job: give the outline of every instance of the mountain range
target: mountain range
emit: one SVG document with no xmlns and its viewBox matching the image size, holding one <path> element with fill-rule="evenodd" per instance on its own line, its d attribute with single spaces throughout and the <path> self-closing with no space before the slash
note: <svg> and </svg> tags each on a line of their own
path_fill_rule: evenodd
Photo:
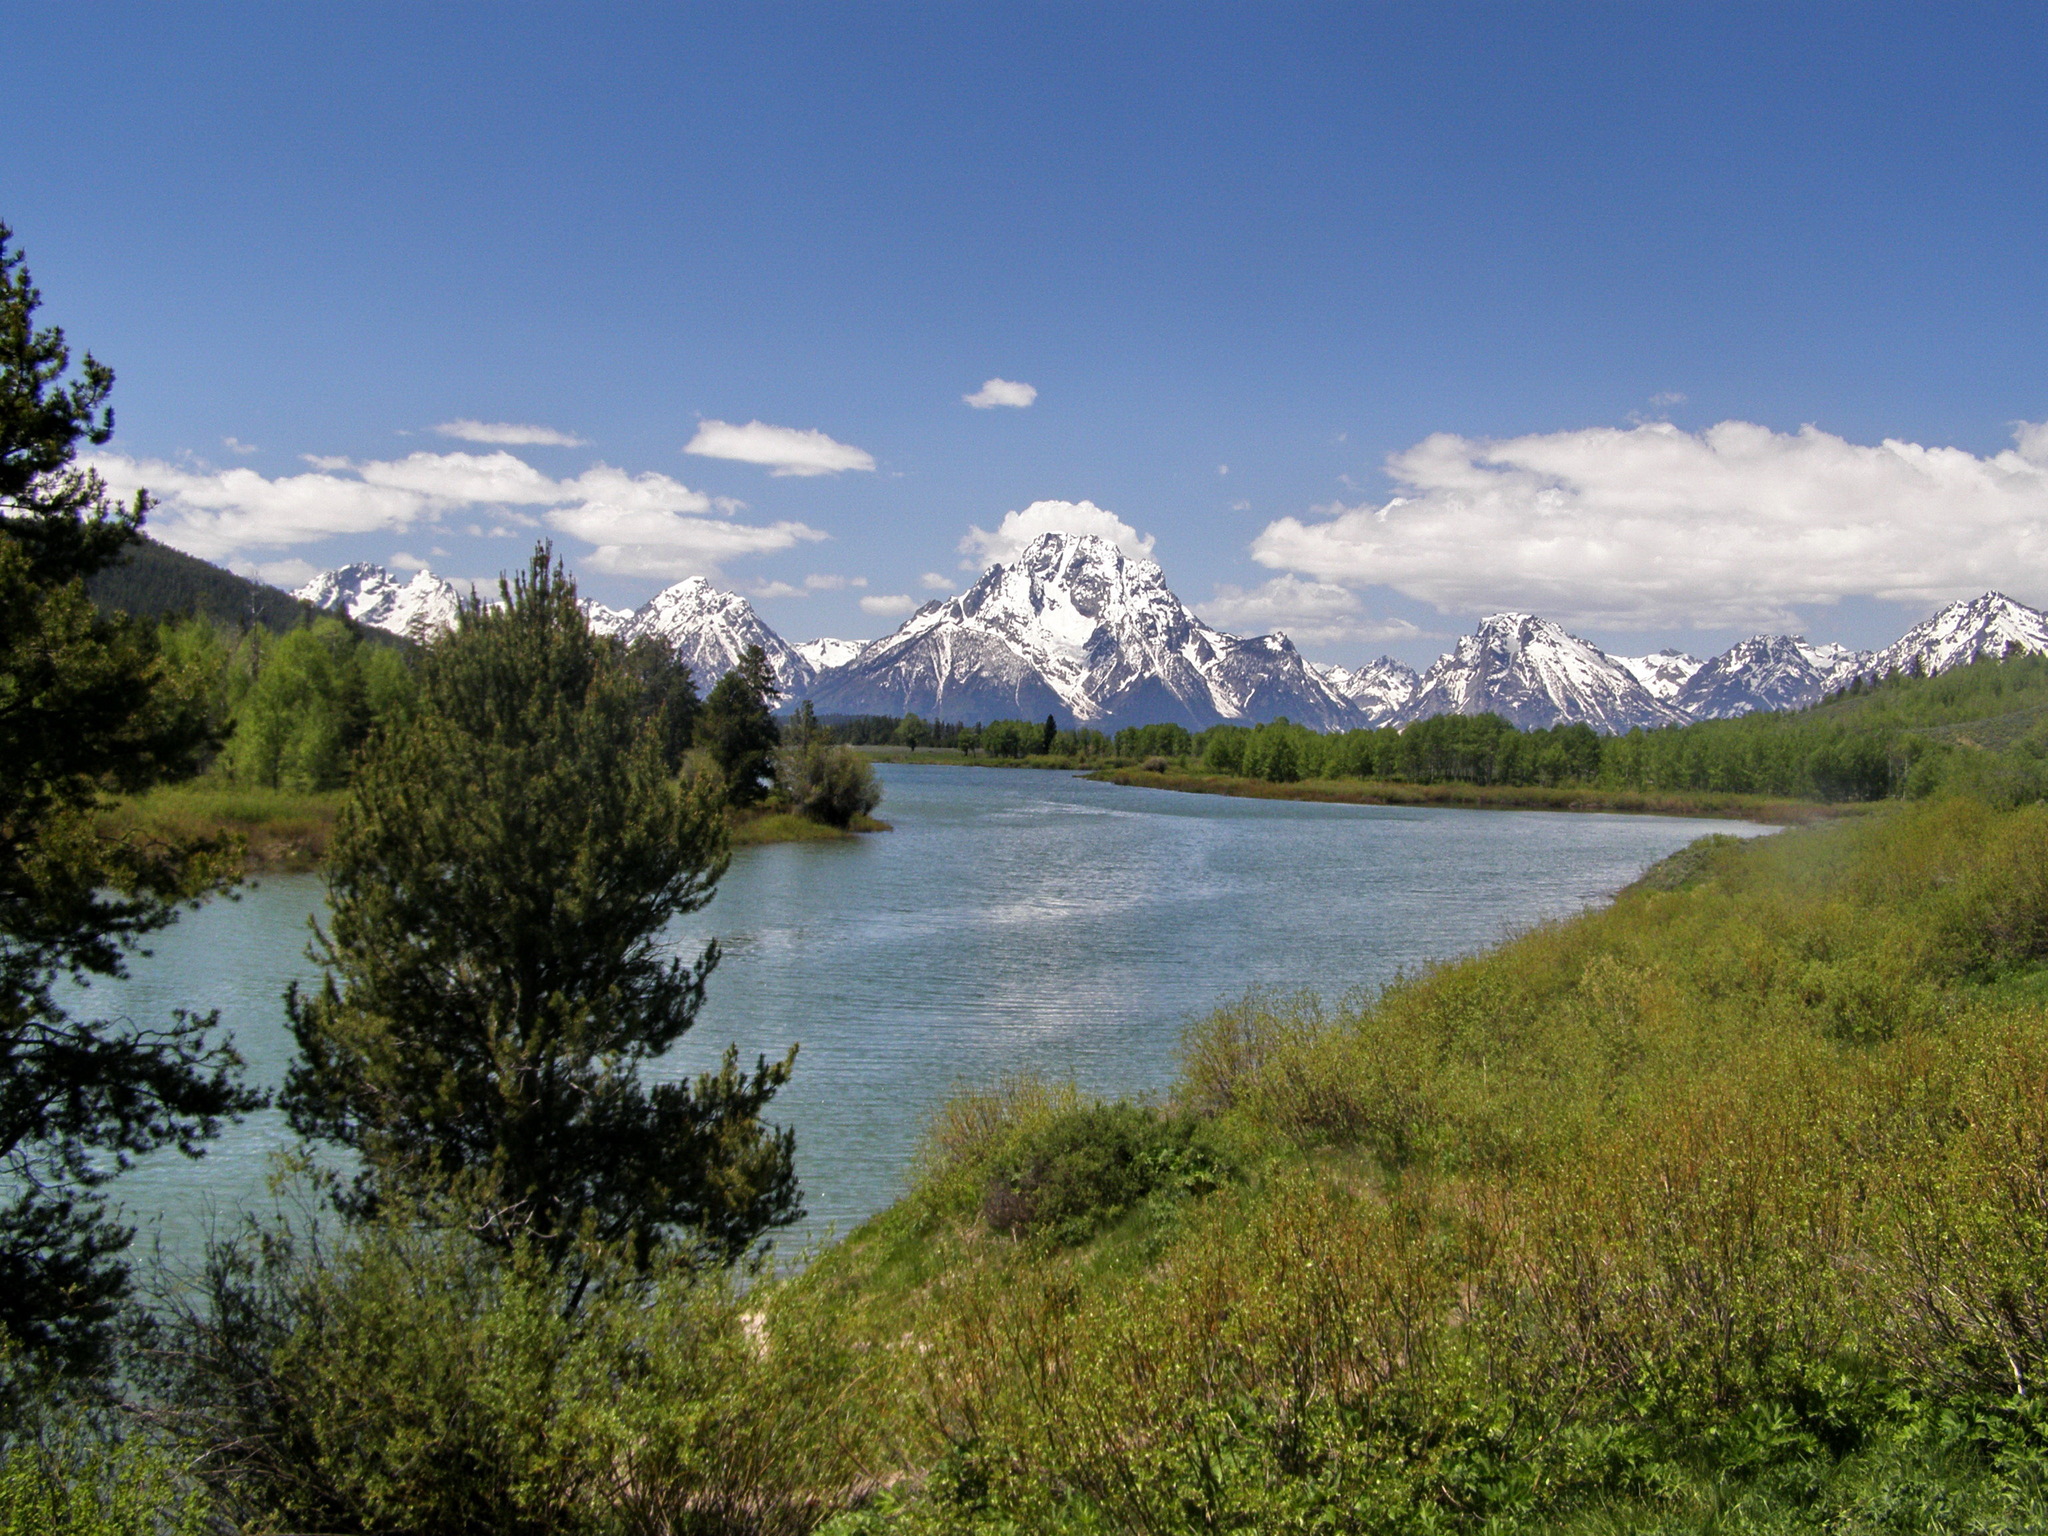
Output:
<svg viewBox="0 0 2048 1536">
<path fill-rule="evenodd" d="M 1094 535 L 1046 533 L 953 598 L 927 603 L 890 635 L 865 642 L 821 638 L 792 646 L 765 624 L 746 599 L 695 577 L 676 583 L 634 612 L 585 603 L 593 627 L 630 641 L 647 635 L 671 645 L 706 686 L 754 643 L 766 652 L 789 704 L 807 697 L 821 714 L 916 714 L 948 719 L 1041 718 L 1104 729 L 1173 720 L 1196 730 L 1221 721 L 1252 723 L 1283 717 L 1321 730 L 1406 724 L 1435 714 L 1495 712 L 1526 729 L 1582 721 L 1605 733 L 1808 706 L 1853 681 L 1915 668 L 1932 675 L 1987 655 L 2048 651 L 2048 615 L 1994 592 L 1948 605 L 1881 651 L 1863 653 L 1782 634 L 1751 637 L 1708 660 L 1672 651 L 1617 657 L 1532 613 L 1493 613 L 1421 674 L 1386 656 L 1358 669 L 1318 667 L 1281 634 L 1241 637 L 1206 624 L 1167 587 L 1161 567 Z M 368 624 L 417 638 L 453 623 L 457 600 L 453 585 L 422 570 L 404 582 L 371 564 L 324 572 L 292 595 Z"/>
</svg>

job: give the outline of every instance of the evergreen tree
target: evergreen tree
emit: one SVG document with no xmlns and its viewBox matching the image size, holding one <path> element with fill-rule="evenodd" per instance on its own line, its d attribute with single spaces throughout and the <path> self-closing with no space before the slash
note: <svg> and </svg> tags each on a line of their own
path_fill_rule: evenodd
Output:
<svg viewBox="0 0 2048 1536">
<path fill-rule="evenodd" d="M 624 651 L 626 668 L 640 683 L 644 710 L 657 720 L 664 757 L 672 771 L 679 770 L 692 744 L 701 707 L 691 670 L 671 644 L 656 635 L 641 635 Z"/>
<path fill-rule="evenodd" d="M 109 1324 L 128 1283 L 122 1256 L 133 1233 L 108 1220 L 98 1188 L 134 1155 L 172 1144 L 193 1155 L 226 1117 L 262 1102 L 238 1085 L 239 1057 L 210 1033 L 214 1019 L 177 1015 L 170 1022 L 73 1018 L 58 983 L 120 976 L 133 943 L 172 921 L 182 903 L 235 883 L 238 859 L 222 840 L 144 842 L 102 833 L 95 815 L 105 791 L 132 791 L 190 771 L 215 743 L 206 711 L 172 685 L 148 627 L 96 615 L 83 581 L 137 537 L 147 498 L 116 508 L 98 476 L 74 463 L 78 443 L 109 440 L 112 371 L 89 356 L 68 383 L 70 355 L 61 330 L 33 324 L 40 298 L 6 227 L 0 224 L 0 1157 L 8 1188 L 0 1198 L 0 1344 L 21 1348 L 33 1363 L 82 1372 L 105 1364 Z"/>
<path fill-rule="evenodd" d="M 327 857 L 331 923 L 315 940 L 328 979 L 316 994 L 292 994 L 289 1015 L 303 1054 L 283 1098 L 295 1129 L 359 1151 L 366 1169 L 344 1206 L 358 1213 L 394 1197 L 458 1189 L 485 1239 L 505 1247 L 529 1239 L 558 1264 L 585 1238 L 628 1245 L 643 1263 L 658 1242 L 682 1232 L 704 1258 L 731 1260 L 800 1213 L 789 1134 L 763 1126 L 759 1112 L 788 1077 L 793 1056 L 743 1073 L 730 1049 L 720 1072 L 646 1088 L 638 1070 L 692 1027 L 718 954 L 714 943 L 692 964 L 665 953 L 664 929 L 709 900 L 728 857 L 718 788 L 670 770 L 662 721 L 644 712 L 642 690 L 616 645 L 590 633 L 572 584 L 543 547 L 494 609 L 469 599 L 454 631 L 425 652 L 414 712 L 372 740 L 360 764 Z"/>
<path fill-rule="evenodd" d="M 753 644 L 745 649 L 738 665 L 722 677 L 709 694 L 698 717 L 697 743 L 709 752 L 723 775 L 728 802 L 736 807 L 755 804 L 765 796 L 780 735 L 772 714 L 773 701 L 780 695 L 763 648 Z"/>
<path fill-rule="evenodd" d="M 1040 744 L 1040 753 L 1048 755 L 1052 752 L 1057 740 L 1058 730 L 1056 716 L 1049 714 L 1044 724 Z"/>
</svg>

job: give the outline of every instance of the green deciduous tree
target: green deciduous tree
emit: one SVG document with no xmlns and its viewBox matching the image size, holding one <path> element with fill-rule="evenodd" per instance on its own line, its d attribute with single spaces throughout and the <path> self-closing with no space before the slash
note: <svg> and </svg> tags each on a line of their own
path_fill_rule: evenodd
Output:
<svg viewBox="0 0 2048 1536">
<path fill-rule="evenodd" d="M 560 1264 L 587 1239 L 628 1246 L 643 1262 L 668 1235 L 682 1232 L 705 1258 L 732 1259 L 799 1213 L 791 1137 L 762 1125 L 760 1112 L 789 1075 L 792 1057 L 743 1073 L 729 1050 L 721 1071 L 647 1088 L 638 1071 L 693 1025 L 717 947 L 686 964 L 663 945 L 667 924 L 707 902 L 727 860 L 720 786 L 670 770 L 663 731 L 616 645 L 590 633 L 570 581 L 541 548 L 526 574 L 501 588 L 503 607 L 466 603 L 457 628 L 423 656 L 417 709 L 366 748 L 328 853 L 331 922 L 314 946 L 329 975 L 318 993 L 292 996 L 289 1014 L 304 1057 L 289 1076 L 284 1100 L 296 1129 L 359 1151 L 367 1168 L 348 1204 L 366 1209 L 400 1194 L 457 1186 L 474 1203 L 479 1233 L 502 1248 L 528 1242 Z"/>
<path fill-rule="evenodd" d="M 719 680 L 705 701 L 698 718 L 696 740 L 712 757 L 724 777 L 728 802 L 736 807 L 756 804 L 765 796 L 780 736 L 771 711 L 779 691 L 763 648 L 749 645 L 736 666 Z"/>
<path fill-rule="evenodd" d="M 92 999 L 64 996 L 64 983 L 119 976 L 136 941 L 173 920 L 182 903 L 232 884 L 239 874 L 234 850 L 223 841 L 163 842 L 105 833 L 96 813 L 107 791 L 133 791 L 192 770 L 214 743 L 207 712 L 175 684 L 146 626 L 96 616 L 82 580 L 134 539 L 148 502 L 114 506 L 101 479 L 73 462 L 78 442 L 105 443 L 112 429 L 110 370 L 89 357 L 68 384 L 69 353 L 60 330 L 34 327 L 39 295 L 0 224 L 0 1155 L 8 1187 L 0 1199 L 0 1357 L 17 1347 L 34 1363 L 79 1371 L 104 1363 L 110 1320 L 128 1283 L 121 1256 L 133 1234 L 107 1219 L 97 1189 L 134 1155 L 172 1144 L 194 1154 L 223 1118 L 261 1102 L 238 1085 L 239 1057 L 210 1033 L 211 1017 L 151 1021 L 74 1018 Z"/>
</svg>

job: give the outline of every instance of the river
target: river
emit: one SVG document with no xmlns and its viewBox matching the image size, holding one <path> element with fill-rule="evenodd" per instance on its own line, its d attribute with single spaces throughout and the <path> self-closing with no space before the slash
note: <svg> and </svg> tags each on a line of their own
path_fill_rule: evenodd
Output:
<svg viewBox="0 0 2048 1536">
<path fill-rule="evenodd" d="M 1519 930 L 1599 904 L 1652 862 L 1710 831 L 1751 835 L 1770 830 L 1741 823 L 1629 815 L 1333 805 L 1228 798 L 1106 785 L 1059 773 L 881 765 L 891 831 L 852 841 L 742 849 L 712 904 L 678 926 L 676 942 L 694 947 L 715 934 L 725 951 L 696 1029 L 660 1064 L 664 1074 L 701 1071 L 735 1040 L 747 1058 L 801 1044 L 796 1072 L 772 1117 L 795 1128 L 809 1218 L 779 1242 L 783 1251 L 853 1225 L 897 1196 L 925 1117 L 954 1088 L 1029 1070 L 1104 1094 L 1156 1093 L 1171 1081 L 1173 1046 L 1186 1021 L 1251 990 L 1311 988 L 1331 996 L 1493 944 Z M 317 876 L 274 876 L 187 916 L 133 961 L 130 978 L 93 987 L 95 1011 L 147 1021 L 178 1007 L 221 1011 L 260 1083 L 280 1083 L 291 1049 L 279 999 L 288 981 L 318 974 L 305 958 L 306 923 L 324 904 Z M 269 1156 L 292 1141 L 280 1115 L 265 1111 L 232 1128 L 199 1160 L 155 1154 L 111 1186 L 128 1215 L 176 1256 L 191 1257 L 211 1224 L 263 1201 Z"/>
</svg>

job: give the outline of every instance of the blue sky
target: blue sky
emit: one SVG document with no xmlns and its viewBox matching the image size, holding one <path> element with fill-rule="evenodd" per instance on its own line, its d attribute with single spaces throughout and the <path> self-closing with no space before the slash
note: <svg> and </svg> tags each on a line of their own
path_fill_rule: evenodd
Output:
<svg viewBox="0 0 2048 1536">
<path fill-rule="evenodd" d="M 907 601 L 962 587 L 1032 503 L 1146 546 L 1197 610 L 1240 631 L 1284 626 L 1319 660 L 1427 659 L 1484 610 L 1528 606 L 1615 648 L 1714 648 L 1763 627 L 1877 644 L 1944 599 L 1993 587 L 2048 604 L 2048 432 L 2048 211 L 2048 11 L 2038 6 L 359 6 L 10 6 L 12 75 L 40 91 L 10 114 L 0 198 L 57 323 L 119 371 L 113 474 L 169 488 L 159 534 L 274 579 L 352 559 L 420 558 L 454 578 L 489 577 L 547 534 L 599 599 L 630 606 L 692 571 L 747 592 L 789 638 L 884 633 Z M 466 423 L 544 428 L 575 445 L 480 440 Z M 1031 404 L 967 405 L 988 379 L 1033 386 Z"/>
</svg>

